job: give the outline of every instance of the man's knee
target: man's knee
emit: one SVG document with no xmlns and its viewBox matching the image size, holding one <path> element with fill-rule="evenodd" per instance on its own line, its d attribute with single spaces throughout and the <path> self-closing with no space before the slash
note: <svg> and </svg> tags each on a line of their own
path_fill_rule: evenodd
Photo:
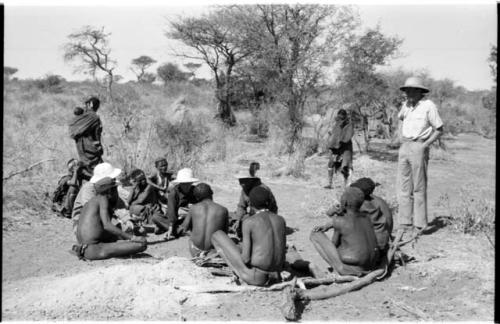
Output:
<svg viewBox="0 0 500 324">
<path fill-rule="evenodd" d="M 322 237 L 326 236 L 323 232 L 311 231 L 310 235 L 309 237 L 310 241 L 319 243 Z"/>
</svg>

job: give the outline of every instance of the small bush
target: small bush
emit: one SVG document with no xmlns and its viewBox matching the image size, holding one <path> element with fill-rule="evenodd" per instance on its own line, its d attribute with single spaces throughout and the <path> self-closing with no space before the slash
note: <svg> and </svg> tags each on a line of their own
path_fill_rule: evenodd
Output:
<svg viewBox="0 0 500 324">
<path fill-rule="evenodd" d="M 468 186 L 465 186 L 460 189 L 458 202 L 451 204 L 448 194 L 445 194 L 439 197 L 438 206 L 442 207 L 448 210 L 450 218 L 450 225 L 455 230 L 466 234 L 477 235 L 481 233 L 488 235 L 493 235 L 495 228 L 495 203 L 477 195 L 477 192 L 471 190 Z"/>
<path fill-rule="evenodd" d="M 56 75 L 47 75 L 46 77 L 39 79 L 35 80 L 34 83 L 35 87 L 44 92 L 51 93 L 60 93 L 64 91 L 63 82 L 66 80 L 60 76 Z"/>
</svg>

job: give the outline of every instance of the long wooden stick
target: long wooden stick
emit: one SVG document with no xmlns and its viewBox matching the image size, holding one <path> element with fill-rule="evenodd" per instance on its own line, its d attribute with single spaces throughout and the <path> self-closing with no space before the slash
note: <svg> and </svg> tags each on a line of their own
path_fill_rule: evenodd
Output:
<svg viewBox="0 0 500 324">
<path fill-rule="evenodd" d="M 3 181 L 5 181 L 11 178 L 16 175 L 26 172 L 41 164 L 45 162 L 53 161 L 56 159 L 47 159 L 35 163 L 22 170 L 17 171 L 10 173 L 8 176 L 4 177 L 3 176 Z"/>
</svg>

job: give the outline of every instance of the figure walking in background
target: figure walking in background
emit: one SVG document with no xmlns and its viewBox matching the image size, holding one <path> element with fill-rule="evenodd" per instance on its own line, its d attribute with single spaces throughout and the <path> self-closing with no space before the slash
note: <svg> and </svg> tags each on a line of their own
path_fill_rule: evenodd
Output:
<svg viewBox="0 0 500 324">
<path fill-rule="evenodd" d="M 102 125 L 100 118 L 96 113 L 100 105 L 99 99 L 95 97 L 92 97 L 85 102 L 86 108 L 82 114 L 80 110 L 75 110 L 75 115 L 69 126 L 70 135 L 75 141 L 79 159 L 85 166 L 83 173 L 87 180 L 91 178 L 94 167 L 98 164 L 103 162 L 102 158 L 103 152 L 101 139 Z"/>
<path fill-rule="evenodd" d="M 328 184 L 323 188 L 332 189 L 333 175 L 339 171 L 344 176 L 344 186 L 348 186 L 348 180 L 350 173 L 353 169 L 352 160 L 353 153 L 352 138 L 354 134 L 353 126 L 347 114 L 346 110 L 340 108 L 335 119 L 335 123 L 331 132 L 329 132 L 330 136 L 328 143 L 329 154 L 328 171 Z"/>
<path fill-rule="evenodd" d="M 401 133 L 402 141 L 399 149 L 398 166 L 398 200 L 399 204 L 398 231 L 402 236 L 407 230 L 412 230 L 419 234 L 427 227 L 427 171 L 430 145 L 441 136 L 443 125 L 436 106 L 431 100 L 424 98 L 429 91 L 418 77 L 409 77 L 400 89 L 405 93 L 406 97 L 398 116 L 402 123 Z"/>
</svg>

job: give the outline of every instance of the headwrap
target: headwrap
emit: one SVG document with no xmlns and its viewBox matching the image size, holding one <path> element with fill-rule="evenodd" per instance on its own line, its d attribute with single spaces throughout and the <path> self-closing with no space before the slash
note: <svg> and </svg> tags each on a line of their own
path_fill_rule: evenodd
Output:
<svg viewBox="0 0 500 324">
<path fill-rule="evenodd" d="M 347 187 L 341 197 L 341 206 L 345 208 L 351 207 L 351 208 L 355 209 L 359 209 L 363 203 L 365 199 L 365 196 L 362 190 L 358 188 L 354 187 Z"/>
<path fill-rule="evenodd" d="M 271 198 L 269 190 L 266 189 L 260 186 L 259 186 L 252 189 L 249 194 L 250 205 L 257 209 L 261 209 L 268 208 L 270 203 Z"/>
<path fill-rule="evenodd" d="M 162 162 L 164 162 L 168 164 L 168 163 L 167 159 L 163 157 L 161 157 L 157 158 L 154 162 L 154 165 L 157 166 Z"/>
<path fill-rule="evenodd" d="M 199 183 L 199 184 L 195 186 L 193 190 L 193 194 L 195 198 L 198 202 L 203 200 L 204 199 L 209 198 L 213 196 L 213 192 L 208 184 L 204 183 Z"/>
<path fill-rule="evenodd" d="M 97 194 L 101 194 L 112 188 L 117 186 L 116 180 L 109 177 L 105 177 L 98 181 L 94 184 L 95 188 Z"/>
</svg>

